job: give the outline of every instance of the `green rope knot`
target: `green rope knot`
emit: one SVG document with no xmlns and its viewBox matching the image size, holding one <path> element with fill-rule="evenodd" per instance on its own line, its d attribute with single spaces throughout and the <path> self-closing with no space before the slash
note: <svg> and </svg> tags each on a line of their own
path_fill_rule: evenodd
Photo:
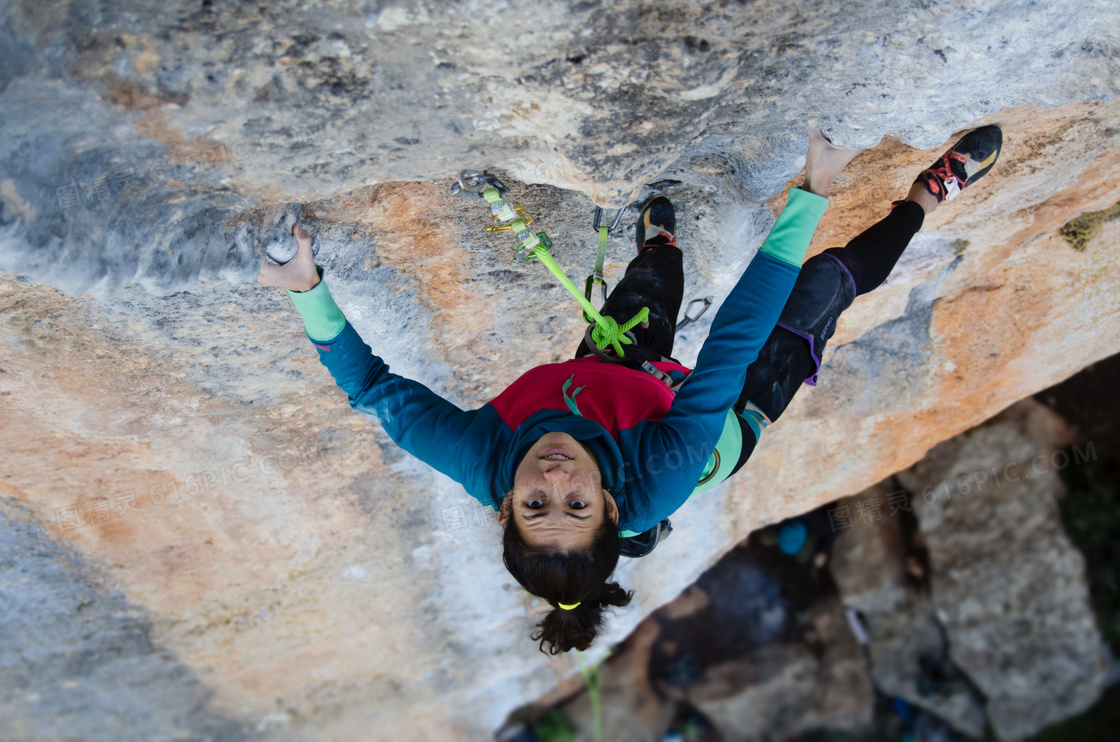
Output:
<svg viewBox="0 0 1120 742">
<path fill-rule="evenodd" d="M 619 358 L 625 358 L 625 353 L 621 345 L 633 344 L 633 340 L 626 336 L 626 332 L 641 323 L 647 321 L 649 313 L 649 307 L 643 307 L 639 313 L 620 326 L 613 317 L 600 315 L 596 318 L 595 327 L 591 332 L 591 336 L 597 347 L 602 350 L 612 347 Z"/>
</svg>

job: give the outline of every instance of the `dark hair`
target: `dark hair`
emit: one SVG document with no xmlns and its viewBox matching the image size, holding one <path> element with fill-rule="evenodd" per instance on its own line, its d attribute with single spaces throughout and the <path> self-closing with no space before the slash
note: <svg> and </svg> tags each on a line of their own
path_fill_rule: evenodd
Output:
<svg viewBox="0 0 1120 742">
<path fill-rule="evenodd" d="M 531 638 L 539 641 L 541 651 L 553 655 L 573 649 L 584 650 L 590 646 L 603 622 L 603 606 L 623 607 L 629 603 L 633 593 L 622 589 L 618 582 L 608 582 L 620 556 L 621 544 L 616 524 L 605 515 L 589 551 L 548 550 L 531 546 L 524 541 L 516 524 L 516 518 L 511 515 L 506 524 L 503 539 L 503 560 L 508 571 L 527 591 L 548 601 L 554 608 L 541 622 Z M 579 602 L 579 607 L 569 610 L 559 608 L 559 603 L 570 604 Z"/>
</svg>

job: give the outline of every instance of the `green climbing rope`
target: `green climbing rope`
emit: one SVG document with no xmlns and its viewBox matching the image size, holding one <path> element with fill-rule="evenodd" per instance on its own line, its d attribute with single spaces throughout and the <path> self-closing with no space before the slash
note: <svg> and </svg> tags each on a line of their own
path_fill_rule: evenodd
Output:
<svg viewBox="0 0 1120 742">
<path fill-rule="evenodd" d="M 600 350 L 612 348 L 619 358 L 625 358 L 624 345 L 632 344 L 633 340 L 625 335 L 630 330 L 648 320 L 649 310 L 647 306 L 621 326 L 613 317 L 601 315 L 594 307 L 589 300 L 569 278 L 552 257 L 550 251 L 552 244 L 545 232 L 533 233 L 511 204 L 503 198 L 498 189 L 491 186 L 482 190 L 481 195 L 491 207 L 492 216 L 499 221 L 510 221 L 512 230 L 521 242 L 514 262 L 524 262 L 535 258 L 545 265 L 581 305 L 586 319 L 596 324 L 590 336 Z"/>
</svg>

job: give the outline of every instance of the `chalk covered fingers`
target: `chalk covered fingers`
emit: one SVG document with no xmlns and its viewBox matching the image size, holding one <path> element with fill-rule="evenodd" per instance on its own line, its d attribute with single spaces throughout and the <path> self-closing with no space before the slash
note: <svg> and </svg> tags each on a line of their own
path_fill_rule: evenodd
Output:
<svg viewBox="0 0 1120 742">
<path fill-rule="evenodd" d="M 320 277 L 316 267 L 312 247 L 312 237 L 297 223 L 293 228 L 293 235 L 297 243 L 296 256 L 290 261 L 282 265 L 267 261 L 262 264 L 258 277 L 258 282 L 265 286 L 278 286 L 292 291 L 301 292 L 309 291 L 319 283 Z"/>
</svg>

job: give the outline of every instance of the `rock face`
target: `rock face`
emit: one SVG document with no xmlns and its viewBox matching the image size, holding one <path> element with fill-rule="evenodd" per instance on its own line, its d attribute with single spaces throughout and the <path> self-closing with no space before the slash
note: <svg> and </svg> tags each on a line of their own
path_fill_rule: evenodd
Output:
<svg viewBox="0 0 1120 742">
<path fill-rule="evenodd" d="M 982 698 L 967 680 L 954 672 L 945 636 L 928 593 L 915 589 L 906 568 L 912 547 L 906 541 L 899 518 L 902 509 L 895 508 L 896 512 L 840 531 L 833 548 L 830 570 L 839 588 L 844 606 L 858 612 L 868 635 L 868 655 L 871 675 L 877 688 L 888 697 L 900 697 L 948 721 L 960 732 L 972 738 L 983 738 L 986 725 Z M 856 513 L 859 504 L 874 500 L 885 504 L 894 492 L 880 484 L 840 503 L 837 507 Z"/>
<path fill-rule="evenodd" d="M 866 732 L 871 728 L 874 703 L 872 683 L 864 653 L 849 629 L 844 610 L 827 578 L 818 572 L 813 577 L 776 551 L 741 545 L 730 552 L 683 593 L 640 624 L 612 656 L 602 672 L 603 739 L 636 740 L 661 739 L 675 717 L 679 722 L 697 710 L 714 730 L 710 738 L 750 742 L 791 739 L 814 730 Z M 583 738 L 593 738 L 589 694 L 581 692 L 559 705 Z M 583 688 L 568 685 L 558 696 L 539 700 L 542 709 Z"/>
<path fill-rule="evenodd" d="M 1094 454 L 1091 446 L 1075 446 L 1070 453 L 1060 447 L 1066 442 L 1055 436 L 1054 414 L 1037 402 L 1025 401 L 978 428 L 935 447 L 921 463 L 898 476 L 909 491 L 923 494 L 915 509 L 929 553 L 932 601 L 949 646 L 949 655 L 985 696 L 987 717 L 1000 740 L 1022 740 L 1057 721 L 1085 710 L 1097 699 L 1109 672 L 1110 660 L 1092 613 L 1084 577 L 1084 559 L 1069 542 L 1058 513 L 1057 499 L 1065 494 L 1057 471 L 1086 462 Z"/>
<path fill-rule="evenodd" d="M 859 732 L 870 728 L 873 706 L 872 688 L 861 649 L 852 636 L 838 601 L 832 598 L 810 611 L 811 630 L 819 645 L 812 648 L 797 644 L 773 645 L 758 649 L 741 658 L 716 667 L 707 673 L 703 682 L 688 690 L 687 697 L 730 739 L 750 742 L 774 739 L 790 739 L 816 728 Z"/>
<path fill-rule="evenodd" d="M 811 564 L 812 547 L 792 559 L 778 551 L 776 533 L 760 532 L 726 555 L 685 592 L 641 623 L 605 666 L 601 684 L 605 736 L 610 739 L 659 739 L 678 709 L 700 709 L 717 732 L 713 737 L 738 740 L 791 739 L 808 730 L 868 732 L 876 700 L 901 698 L 930 714 L 919 714 L 913 736 L 924 739 L 920 726 L 945 722 L 972 740 L 985 738 L 989 725 L 999 740 L 1022 740 L 1094 703 L 1108 680 L 1111 661 L 1089 604 L 1083 560 L 1068 540 L 1055 505 L 1066 494 L 1059 471 L 1096 461 L 1096 445 L 1074 443 L 1063 419 L 1031 398 L 1020 402 L 987 423 L 936 446 L 918 465 L 817 512 L 826 537 L 831 524 L 835 537 L 825 570 Z M 591 735 L 591 710 L 586 692 L 559 705 L 585 737 Z M 569 682 L 537 705 L 546 709 L 581 689 Z"/>
<path fill-rule="evenodd" d="M 285 297 L 253 285 L 262 241 L 292 202 L 319 237 L 333 292 L 356 327 L 399 373 L 417 377 L 465 407 L 483 404 L 530 366 L 569 356 L 583 329 L 572 301 L 534 265 L 511 266 L 508 236 L 483 234 L 484 208 L 448 193 L 452 172 L 463 166 L 493 166 L 555 240 L 559 263 L 577 279 L 591 266 L 590 209 L 644 199 L 653 180 L 678 203 L 690 297 L 722 298 L 763 237 L 803 151 L 803 130 L 816 124 L 851 146 L 881 145 L 857 158 L 839 185 L 812 251 L 843 242 L 876 220 L 959 127 L 998 120 L 1008 135 L 1002 162 L 979 186 L 931 216 L 886 287 L 858 301 L 840 323 L 817 388 L 800 395 L 736 482 L 685 505 L 673 537 L 652 558 L 624 565 L 618 577 L 638 595 L 612 622 L 600 650 L 677 593 L 750 530 L 850 493 L 912 464 L 934 445 L 1120 348 L 1120 225 L 1098 218 L 1077 252 L 1058 233 L 1068 221 L 1120 202 L 1120 117 L 1116 3 L 835 3 L 455 3 L 204 4 L 81 1 L 60 5 L 15 1 L 0 9 L 0 175 L 0 270 L 0 444 L 0 495 L 12 529 L 46 533 L 82 572 L 72 580 L 124 602 L 146 639 L 128 644 L 180 664 L 184 699 L 210 699 L 195 726 L 164 726 L 164 735 L 235 729 L 279 739 L 477 739 L 574 668 L 574 658 L 546 661 L 527 638 L 540 606 L 522 594 L 499 565 L 497 525 L 453 484 L 403 456 L 377 427 L 351 412 L 311 353 Z M 67 700 L 59 690 L 32 701 L 5 684 L 0 704 L 26 735 L 58 737 Z M 62 621 L 75 609 L 62 596 L 18 589 L 5 610 Z M 161 734 L 122 714 L 108 719 L 104 740 Z M 677 357 L 693 360 L 713 313 L 680 334 Z M 77 681 L 89 671 L 51 650 L 49 676 Z M 607 279 L 614 283 L 630 256 L 628 233 L 612 243 Z M 21 633 L 33 648 L 0 641 L 0 667 L 52 640 Z M 114 627 L 111 609 L 91 615 L 88 636 Z M 35 571 L 19 551 L 4 575 Z M 105 678 L 126 696 L 133 685 Z"/>
<path fill-rule="evenodd" d="M 170 652 L 152 644 L 150 623 L 119 593 L 104 589 L 81 561 L 39 527 L 28 523 L 27 515 L 5 499 L 0 516 L 0 631 L 8 648 L 0 672 L 0 718 L 4 719 L 4 738 L 14 740 L 49 739 L 116 739 L 123 727 L 140 739 L 172 738 L 237 740 L 253 738 L 246 724 L 206 710 L 211 692 Z"/>
</svg>

